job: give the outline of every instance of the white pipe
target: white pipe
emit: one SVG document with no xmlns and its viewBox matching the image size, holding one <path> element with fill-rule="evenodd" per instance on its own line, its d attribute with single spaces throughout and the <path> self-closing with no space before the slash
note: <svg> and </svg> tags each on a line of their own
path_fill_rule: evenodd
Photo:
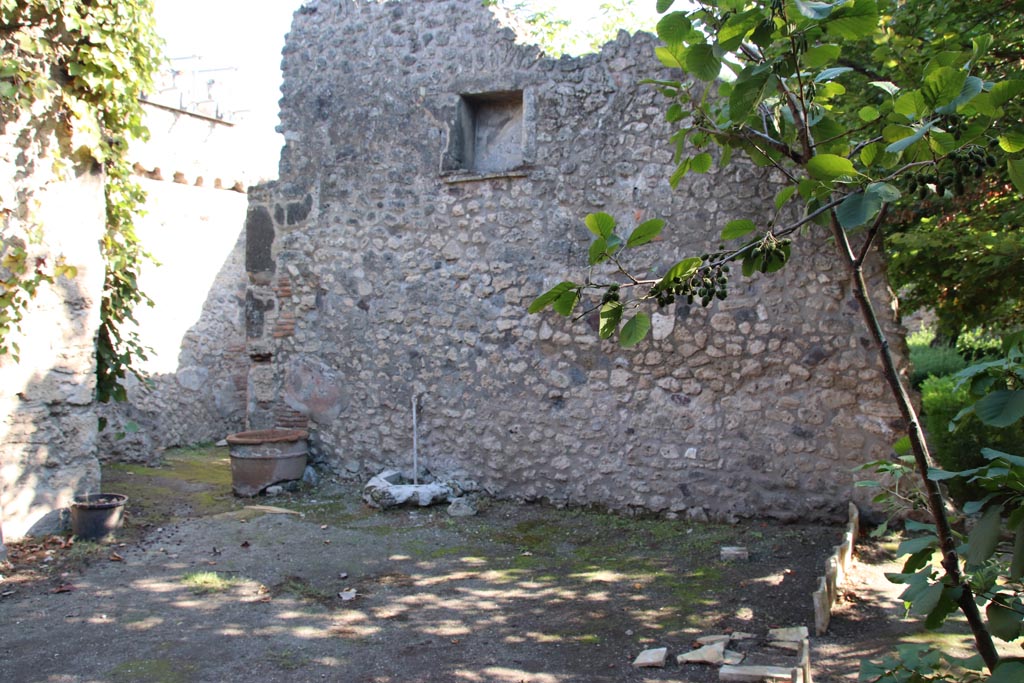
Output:
<svg viewBox="0 0 1024 683">
<path fill-rule="evenodd" d="M 418 450 L 417 427 L 417 398 L 414 392 L 412 399 L 413 433 L 413 473 L 414 485 L 418 485 Z"/>
</svg>

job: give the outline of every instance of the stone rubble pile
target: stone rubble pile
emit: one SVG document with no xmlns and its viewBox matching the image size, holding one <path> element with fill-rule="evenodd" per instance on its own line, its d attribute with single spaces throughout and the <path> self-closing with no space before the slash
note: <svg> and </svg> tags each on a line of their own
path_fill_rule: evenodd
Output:
<svg viewBox="0 0 1024 683">
<path fill-rule="evenodd" d="M 806 626 L 771 629 L 765 638 L 758 638 L 755 634 L 740 632 L 702 636 L 695 641 L 696 647 L 690 651 L 677 654 L 676 661 L 678 665 L 705 664 L 719 667 L 719 680 L 740 683 L 759 683 L 763 681 L 789 681 L 793 683 L 811 683 L 809 634 Z M 661 647 L 643 650 L 632 663 L 635 668 L 665 667 L 668 656 L 668 647 Z M 774 664 L 742 664 L 747 659 L 766 660 Z M 780 655 L 779 650 L 796 655 L 795 659 L 789 659 L 788 663 Z M 729 644 L 736 644 L 742 651 L 728 649 Z"/>
</svg>

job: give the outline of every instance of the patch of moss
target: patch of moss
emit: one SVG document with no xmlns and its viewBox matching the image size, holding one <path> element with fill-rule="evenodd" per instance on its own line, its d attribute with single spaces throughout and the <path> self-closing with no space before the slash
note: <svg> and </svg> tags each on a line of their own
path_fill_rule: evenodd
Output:
<svg viewBox="0 0 1024 683">
<path fill-rule="evenodd" d="M 113 669 L 108 673 L 109 679 L 114 683 L 184 683 L 194 679 L 195 667 L 192 663 L 173 661 L 166 659 L 143 659 L 124 662 Z"/>
</svg>

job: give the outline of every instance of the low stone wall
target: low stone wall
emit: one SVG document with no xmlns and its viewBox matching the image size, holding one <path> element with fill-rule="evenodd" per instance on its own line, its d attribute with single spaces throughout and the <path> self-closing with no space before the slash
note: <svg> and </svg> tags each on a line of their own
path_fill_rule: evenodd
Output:
<svg viewBox="0 0 1024 683">
<path fill-rule="evenodd" d="M 734 278 L 729 299 L 706 309 L 678 304 L 655 313 L 653 339 L 627 351 L 597 338 L 595 315 L 574 321 L 525 313 L 530 300 L 566 276 L 584 277 L 589 236 L 582 219 L 590 211 L 608 211 L 627 229 L 651 217 L 667 218 L 666 238 L 638 257 L 658 269 L 715 247 L 720 226 L 737 217 L 767 222 L 779 179 L 742 161 L 669 187 L 674 152 L 660 94 L 638 81 L 664 76 L 653 57 L 654 38 L 622 35 L 597 55 L 553 60 L 522 44 L 475 0 L 425 0 L 411 4 L 357 1 L 310 3 L 298 12 L 285 50 L 282 122 L 286 142 L 279 181 L 252 190 L 247 225 L 248 427 L 310 427 L 319 461 L 348 476 L 363 477 L 410 462 L 412 434 L 409 397 L 421 394 L 420 454 L 432 471 L 457 479 L 472 479 L 502 497 L 721 519 L 760 515 L 784 520 L 838 518 L 845 514 L 855 464 L 886 453 L 900 423 L 856 307 L 823 234 L 799 241 L 795 264 L 772 277 Z M 884 274 L 874 260 L 870 275 L 884 293 Z"/>
</svg>

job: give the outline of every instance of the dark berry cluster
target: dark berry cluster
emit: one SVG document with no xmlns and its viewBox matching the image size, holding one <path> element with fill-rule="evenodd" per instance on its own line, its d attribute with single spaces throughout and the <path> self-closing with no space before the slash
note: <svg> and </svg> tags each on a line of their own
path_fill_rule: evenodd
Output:
<svg viewBox="0 0 1024 683">
<path fill-rule="evenodd" d="M 677 299 L 685 297 L 688 304 L 693 304 L 698 299 L 703 307 L 707 307 L 716 297 L 724 300 L 728 294 L 728 265 L 703 265 L 688 279 L 676 278 L 666 286 L 659 288 L 655 293 L 656 302 L 661 307 L 673 304 Z M 707 261 L 710 255 L 704 254 L 702 260 Z"/>
<path fill-rule="evenodd" d="M 912 176 L 908 179 L 907 188 L 910 193 L 916 192 L 919 199 L 925 199 L 933 187 L 936 194 L 941 197 L 945 195 L 947 189 L 957 196 L 963 195 L 965 191 L 965 184 L 968 179 L 982 177 L 986 170 L 996 165 L 996 158 L 979 146 L 974 145 L 952 152 L 948 157 L 949 164 L 942 168 Z"/>
</svg>

